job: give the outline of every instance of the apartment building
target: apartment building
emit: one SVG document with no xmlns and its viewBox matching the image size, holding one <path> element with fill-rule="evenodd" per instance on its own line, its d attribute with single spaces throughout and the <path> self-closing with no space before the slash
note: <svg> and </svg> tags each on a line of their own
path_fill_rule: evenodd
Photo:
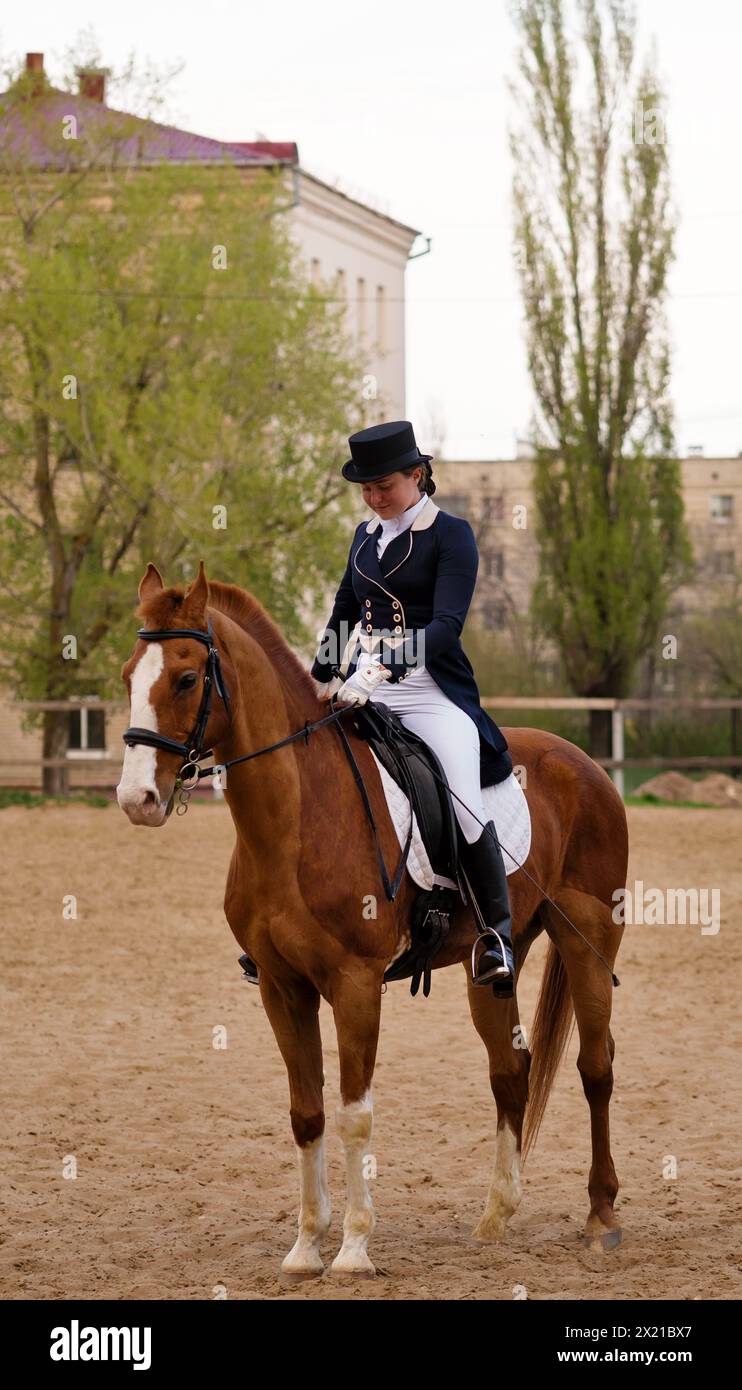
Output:
<svg viewBox="0 0 742 1390">
<path fill-rule="evenodd" d="M 436 500 L 444 509 L 467 518 L 474 528 L 480 554 L 480 570 L 471 613 L 483 626 L 500 632 L 526 613 L 538 568 L 538 550 L 535 533 L 531 458 L 524 457 L 511 460 L 477 461 L 440 461 L 435 464 Z M 742 458 L 710 458 L 694 455 L 681 460 L 682 487 L 686 518 L 694 550 L 695 572 L 691 582 L 676 591 L 672 610 L 679 615 L 700 610 L 707 604 L 710 584 L 723 587 L 742 576 Z"/>
</svg>

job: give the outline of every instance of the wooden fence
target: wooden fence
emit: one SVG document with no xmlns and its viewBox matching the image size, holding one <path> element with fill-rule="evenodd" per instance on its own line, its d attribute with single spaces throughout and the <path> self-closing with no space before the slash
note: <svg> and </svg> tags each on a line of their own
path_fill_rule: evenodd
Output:
<svg viewBox="0 0 742 1390">
<path fill-rule="evenodd" d="M 624 769 L 630 767 L 651 767 L 660 770 L 670 768 L 742 768 L 739 733 L 742 699 L 682 698 L 630 699 L 566 697 L 489 697 L 480 699 L 482 706 L 489 710 L 564 710 L 588 712 L 592 710 L 611 711 L 611 758 L 595 758 L 596 763 L 610 770 L 618 791 L 624 796 Z M 686 709 L 718 711 L 729 710 L 731 718 L 731 756 L 698 756 L 625 758 L 624 749 L 624 723 L 626 714 L 638 710 L 670 714 Z"/>
<path fill-rule="evenodd" d="M 595 759 L 600 765 L 610 770 L 618 790 L 624 797 L 624 769 L 629 767 L 670 768 L 742 768 L 739 733 L 742 699 L 681 698 L 628 699 L 566 697 L 497 696 L 481 698 L 481 704 L 487 711 L 518 710 L 578 711 L 605 710 L 611 712 L 611 757 Z M 624 724 L 626 713 L 640 710 L 662 713 L 676 713 L 682 710 L 730 711 L 731 720 L 731 756 L 626 757 L 624 750 Z M 118 757 L 104 757 L 75 750 L 74 758 L 44 759 L 40 756 L 15 759 L 0 758 L 0 771 L 18 767 L 76 767 L 97 764 L 109 771 L 118 771 L 123 759 L 123 747 Z M 20 711 L 37 710 L 99 710 L 120 713 L 128 708 L 122 701 L 91 699 L 76 700 L 32 701 L 18 702 L 10 708 Z"/>
</svg>

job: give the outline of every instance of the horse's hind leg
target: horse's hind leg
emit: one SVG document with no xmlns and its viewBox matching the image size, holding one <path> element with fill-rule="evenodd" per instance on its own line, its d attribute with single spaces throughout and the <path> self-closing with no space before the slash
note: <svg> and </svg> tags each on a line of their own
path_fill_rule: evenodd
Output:
<svg viewBox="0 0 742 1390">
<path fill-rule="evenodd" d="M 331 1208 L 327 1179 L 324 1138 L 323 1075 L 321 1038 L 318 1019 L 319 993 L 307 982 L 278 986 L 261 968 L 259 977 L 262 999 L 287 1068 L 290 1094 L 290 1118 L 296 1146 L 299 1170 L 300 1200 L 297 1241 L 280 1266 L 284 1274 L 297 1280 L 322 1274 L 324 1267 L 318 1247 L 330 1224 Z"/>
<path fill-rule="evenodd" d="M 476 987 L 471 983 L 470 964 L 466 962 L 469 1002 L 473 1022 L 487 1049 L 491 1088 L 497 1105 L 497 1128 L 493 1172 L 484 1210 L 473 1235 L 480 1240 L 495 1241 L 503 1236 L 509 1219 L 521 1201 L 520 1159 L 523 1119 L 528 1096 L 528 1080 L 530 1056 L 519 1022 L 516 998 L 497 999 L 489 988 Z"/>
<path fill-rule="evenodd" d="M 585 1243 L 610 1249 L 621 1241 L 621 1230 L 614 1213 L 618 1182 L 610 1148 L 609 1108 L 613 1085 L 613 1061 L 615 1046 L 610 1030 L 613 985 L 609 969 L 571 928 L 561 915 L 544 903 L 544 920 L 547 931 L 560 953 L 566 970 L 579 1033 L 580 1045 L 577 1063 L 591 1116 L 592 1161 L 588 1185 L 591 1207 L 584 1230 Z M 612 970 L 623 930 L 622 924 L 614 922 L 611 908 L 594 896 L 577 890 L 564 888 L 555 895 L 555 902 L 593 946 L 604 956 Z"/>
</svg>

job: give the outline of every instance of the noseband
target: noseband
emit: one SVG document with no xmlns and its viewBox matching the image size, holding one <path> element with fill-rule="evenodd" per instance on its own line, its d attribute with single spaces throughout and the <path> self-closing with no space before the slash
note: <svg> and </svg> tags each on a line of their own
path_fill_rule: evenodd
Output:
<svg viewBox="0 0 742 1390">
<path fill-rule="evenodd" d="M 202 748 L 211 708 L 212 689 L 215 688 L 222 701 L 231 723 L 232 715 L 229 694 L 222 674 L 219 654 L 215 645 L 211 621 L 209 619 L 207 631 L 188 629 L 151 630 L 139 629 L 137 635 L 146 640 L 164 640 L 176 638 L 193 638 L 207 646 L 208 652 L 205 671 L 202 697 L 195 724 L 186 742 L 182 743 L 149 729 L 136 727 L 129 727 L 122 736 L 127 746 L 142 744 L 182 756 L 185 760 L 180 770 L 181 780 L 185 769 L 192 766 L 197 770 L 197 765 L 201 759 L 209 755 L 214 750 Z"/>
</svg>

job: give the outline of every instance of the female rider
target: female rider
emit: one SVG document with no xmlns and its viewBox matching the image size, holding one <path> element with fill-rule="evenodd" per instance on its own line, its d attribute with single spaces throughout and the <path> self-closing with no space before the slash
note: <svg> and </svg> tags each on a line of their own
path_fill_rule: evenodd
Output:
<svg viewBox="0 0 742 1390">
<path fill-rule="evenodd" d="M 326 695 L 333 677 L 345 676 L 336 698 L 353 704 L 378 699 L 397 714 L 403 724 L 430 745 L 443 766 L 451 791 L 460 833 L 462 859 L 487 928 L 486 945 L 477 958 L 473 983 L 492 986 L 497 996 L 512 996 L 514 981 L 509 897 L 504 863 L 492 820 L 487 821 L 481 788 L 512 776 L 512 763 L 503 734 L 482 708 L 474 674 L 459 639 L 474 590 L 478 565 L 477 545 L 470 523 L 439 508 L 431 499 L 435 489 L 429 455 L 420 454 L 410 422 L 392 421 L 367 428 L 349 437 L 351 457 L 342 468 L 343 477 L 359 486 L 364 501 L 376 515 L 356 528 L 346 569 L 311 672 L 319 694 Z"/>
</svg>

